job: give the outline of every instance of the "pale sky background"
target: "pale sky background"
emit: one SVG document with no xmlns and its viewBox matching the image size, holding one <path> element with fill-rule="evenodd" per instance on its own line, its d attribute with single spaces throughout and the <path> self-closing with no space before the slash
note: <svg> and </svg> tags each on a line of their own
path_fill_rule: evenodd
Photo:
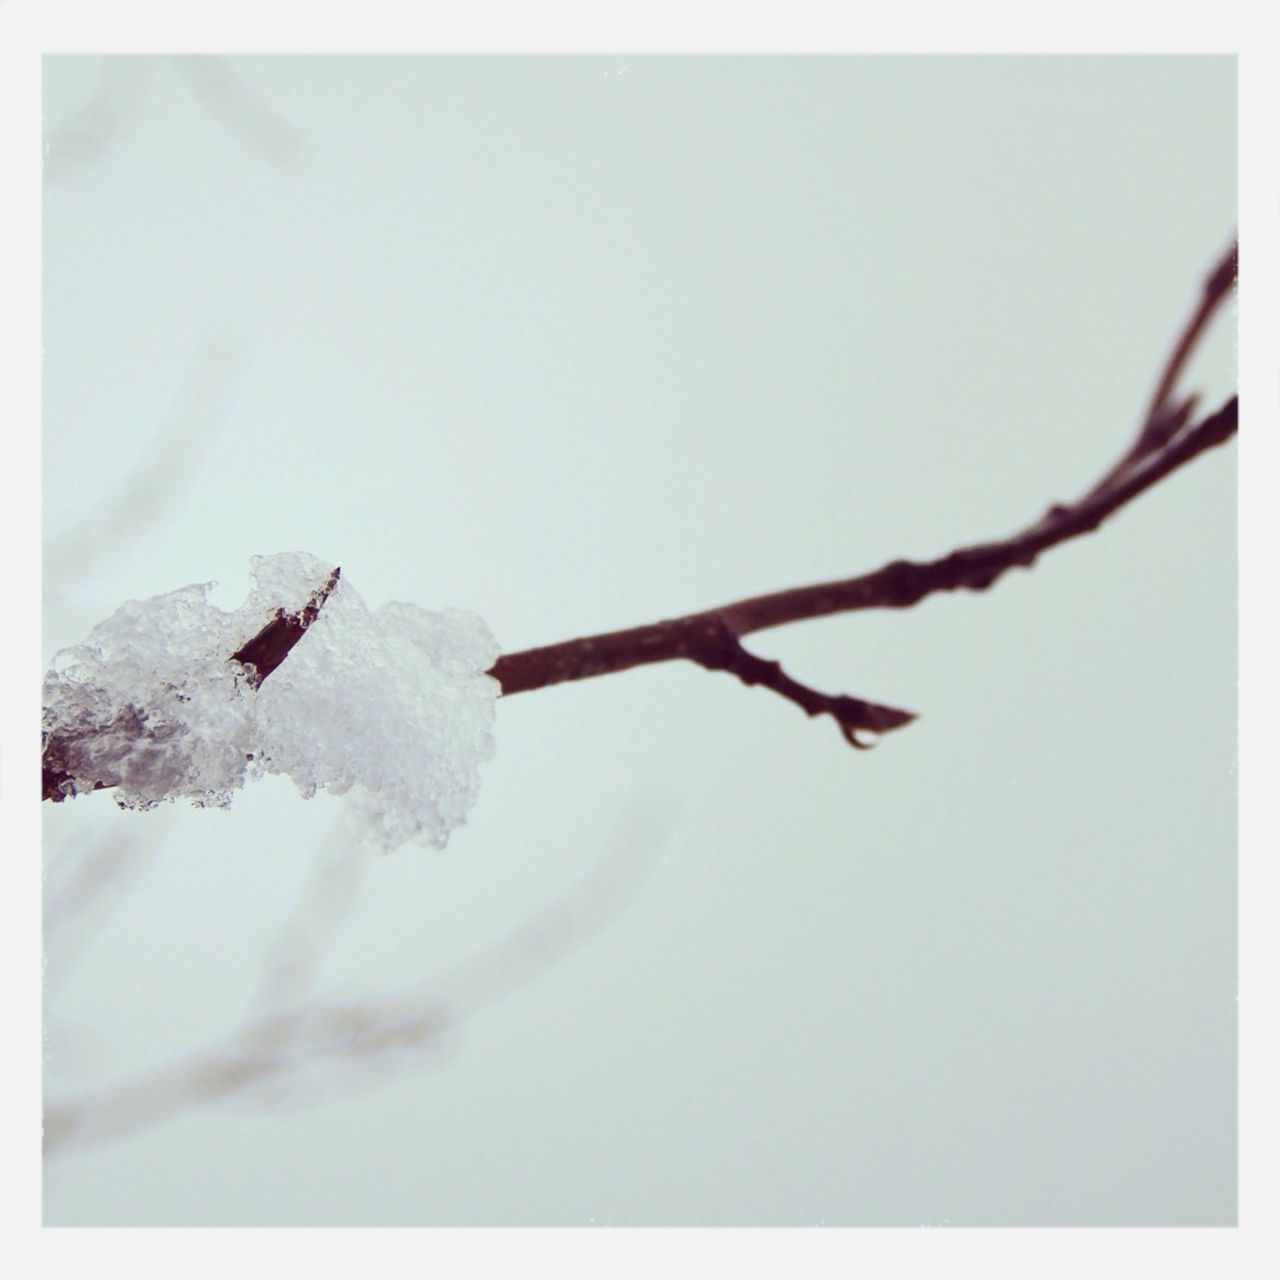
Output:
<svg viewBox="0 0 1280 1280">
<path fill-rule="evenodd" d="M 1235 219 L 1235 66 L 1230 58 L 293 58 L 45 60 L 45 657 L 125 601 L 216 577 L 226 607 L 242 599 L 250 554 L 302 548 L 336 562 L 366 598 L 474 608 L 508 650 L 647 620 L 1005 533 L 1082 489 L 1123 447 L 1203 273 L 1230 239 Z M 604 886 L 565 953 L 368 1082 L 324 1075 L 203 1108 L 125 1140 L 49 1162 L 47 1224 L 1223 1225 L 1235 1222 L 1235 455 L 1232 446 L 1198 460 L 1107 525 L 982 595 L 809 623 L 751 639 L 805 681 L 921 710 L 920 722 L 860 755 L 776 696 L 672 665 L 521 696 L 498 706 L 497 745 L 471 822 L 446 849 L 353 856 L 349 904 L 321 958 L 319 995 L 348 999 L 412 987 L 485 950 L 582 881 Z M 45 808 L 48 902 L 103 850 L 137 855 L 48 947 L 47 1098 L 61 1101 L 235 1032 L 314 870 L 343 847 L 342 804 L 274 779 L 247 789 L 229 812 L 120 813 L 107 794 Z M 1215 405 L 1235 386 L 1232 323 L 1220 325 L 1191 379 Z"/>
</svg>

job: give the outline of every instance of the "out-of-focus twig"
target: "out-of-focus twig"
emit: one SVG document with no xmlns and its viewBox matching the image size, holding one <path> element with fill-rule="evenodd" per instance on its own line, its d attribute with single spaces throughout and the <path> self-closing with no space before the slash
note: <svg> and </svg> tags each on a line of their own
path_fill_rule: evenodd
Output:
<svg viewBox="0 0 1280 1280">
<path fill-rule="evenodd" d="M 153 60 L 144 57 L 109 56 L 99 59 L 97 84 L 89 99 L 73 113 L 47 128 L 45 136 L 43 178 L 46 188 L 63 184 L 102 158 L 124 131 L 135 114 L 154 66 Z"/>
<path fill-rule="evenodd" d="M 218 1100 L 245 1093 L 251 1086 L 286 1082 L 291 1102 L 306 1102 L 308 1077 L 327 1068 L 343 1071 L 349 1087 L 373 1084 L 378 1066 L 391 1071 L 423 1062 L 425 1054 L 469 1017 L 533 980 L 599 929 L 633 896 L 665 836 L 665 824 L 652 813 L 631 819 L 609 853 L 557 901 L 470 959 L 428 981 L 383 998 L 337 1003 L 314 1002 L 271 1015 L 195 1053 L 117 1083 L 47 1105 L 44 1117 L 45 1157 L 64 1156 L 137 1134 Z M 327 1100 L 335 1095 L 332 1079 L 314 1096 Z"/>
<path fill-rule="evenodd" d="M 264 1026 L 274 1035 L 287 1029 L 288 1024 L 273 1017 L 303 1002 L 311 991 L 325 950 L 352 908 L 368 855 L 338 831 L 333 834 L 316 856 L 307 881 L 272 946 L 264 954 L 261 980 L 247 1020 L 250 1025 Z"/>
<path fill-rule="evenodd" d="M 47 1007 L 91 950 L 94 942 L 119 907 L 147 873 L 166 823 L 162 816 L 157 823 L 148 824 L 145 830 L 107 832 L 83 849 L 76 839 L 57 861 L 59 868 L 66 857 L 70 871 L 63 873 L 60 887 L 46 886 L 42 925 L 44 961 L 44 994 Z"/>
<path fill-rule="evenodd" d="M 88 100 L 71 114 L 46 128 L 43 176 L 46 187 L 62 185 L 102 159 L 123 136 L 135 117 L 145 90 L 161 59 L 140 55 L 106 55 L 98 60 L 98 83 Z M 164 59 L 187 90 L 213 120 L 257 158 L 279 169 L 295 168 L 306 152 L 307 136 L 246 84 L 225 57 L 210 55 L 180 55 Z"/>
<path fill-rule="evenodd" d="M 194 473 L 200 454 L 212 446 L 225 419 L 235 381 L 244 357 L 241 340 L 226 335 L 208 337 L 199 345 L 159 429 L 130 477 L 66 532 L 48 540 L 44 550 L 45 582 L 59 584 L 86 577 L 103 559 L 118 555 L 156 520 L 180 496 Z M 56 586 L 46 592 L 47 599 L 56 599 Z"/>
<path fill-rule="evenodd" d="M 106 887 L 119 885 L 127 874 L 134 852 L 132 843 L 126 833 L 107 833 L 81 859 L 68 883 L 46 901 L 43 917 L 43 927 L 46 943 L 80 917 Z"/>
<path fill-rule="evenodd" d="M 118 902 L 144 870 L 147 841 L 138 839 L 136 834 L 112 833 L 97 842 L 82 858 L 68 884 L 47 901 L 43 918 L 43 933 L 45 964 L 44 991 L 46 1001 L 62 987 L 91 944 L 95 933 L 109 917 L 111 905 Z"/>
<path fill-rule="evenodd" d="M 289 168 L 296 164 L 304 152 L 306 135 L 272 108 L 268 102 L 250 88 L 224 57 L 205 55 L 171 56 L 168 61 L 189 90 L 219 124 L 261 159 L 278 168 Z"/>
</svg>

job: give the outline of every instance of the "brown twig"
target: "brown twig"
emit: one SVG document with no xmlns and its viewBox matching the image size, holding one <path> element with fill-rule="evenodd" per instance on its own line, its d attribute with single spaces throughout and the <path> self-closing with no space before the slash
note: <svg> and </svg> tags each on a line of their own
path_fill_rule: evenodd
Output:
<svg viewBox="0 0 1280 1280">
<path fill-rule="evenodd" d="M 1234 239 L 1228 249 L 1203 281 L 1197 305 L 1185 323 L 1158 378 L 1141 425 L 1130 448 L 1095 484 L 1093 492 L 1099 492 L 1114 483 L 1142 459 L 1168 444 L 1189 422 L 1198 405 L 1199 397 L 1194 393 L 1178 403 L 1171 403 L 1175 386 L 1213 319 L 1232 292 L 1238 275 L 1238 244 Z"/>
<path fill-rule="evenodd" d="M 836 720 L 846 739 L 854 746 L 869 745 L 858 738 L 859 733 L 882 733 L 911 721 L 914 713 L 848 696 L 825 694 L 803 685 L 788 676 L 777 662 L 765 660 L 749 652 L 740 641 L 745 630 L 731 622 L 726 610 L 712 610 L 622 631 L 585 637 L 549 646 L 501 656 L 488 673 L 500 682 L 504 696 L 663 661 L 687 659 L 709 670 L 727 671 L 749 685 L 762 685 L 798 705 L 811 716 L 827 714 Z"/>
<path fill-rule="evenodd" d="M 831 713 L 851 742 L 860 729 L 879 733 L 909 722 L 913 714 L 854 699 L 821 694 L 789 679 L 776 664 L 765 662 L 744 650 L 740 637 L 760 630 L 848 611 L 876 608 L 908 608 L 933 593 L 961 590 L 985 591 L 1012 567 L 1030 567 L 1046 549 L 1097 529 L 1109 516 L 1200 453 L 1229 439 L 1237 429 L 1238 407 L 1235 395 L 1218 410 L 1189 429 L 1143 465 L 1131 464 L 1121 479 L 1069 506 L 1055 505 L 1033 524 L 1008 539 L 960 548 L 941 558 L 924 562 L 898 560 L 858 577 L 785 590 L 734 602 L 707 611 L 631 629 L 586 637 L 501 656 L 490 671 L 508 695 L 675 659 L 687 659 L 712 670 L 729 670 L 749 684 L 762 684 L 801 706 L 810 714 Z"/>
<path fill-rule="evenodd" d="M 1203 282 L 1199 304 L 1187 322 L 1163 370 L 1151 399 L 1146 418 L 1147 424 L 1158 419 L 1166 407 L 1177 381 L 1215 314 L 1226 299 L 1233 292 L 1238 276 L 1238 243 L 1235 239 Z"/>
<path fill-rule="evenodd" d="M 858 577 L 782 590 L 644 626 L 588 636 L 501 656 L 489 673 L 500 682 L 504 696 L 681 658 L 713 670 L 727 670 L 749 684 L 765 686 L 813 715 L 830 714 L 852 746 L 865 746 L 860 733 L 879 734 L 911 722 L 912 713 L 846 696 L 823 694 L 788 677 L 778 664 L 754 656 L 742 645 L 743 636 L 773 627 L 854 610 L 911 607 L 929 595 L 959 590 L 985 591 L 1013 567 L 1029 568 L 1049 548 L 1097 529 L 1113 513 L 1202 452 L 1228 440 L 1238 428 L 1238 404 L 1235 395 L 1214 413 L 1188 428 L 1196 397 L 1171 405 L 1172 390 L 1209 323 L 1231 291 L 1238 270 L 1235 241 L 1205 279 L 1198 304 L 1184 326 L 1164 366 L 1135 439 L 1124 455 L 1073 505 L 1054 504 L 1038 520 L 1008 538 L 959 548 L 933 561 L 898 560 Z"/>
</svg>

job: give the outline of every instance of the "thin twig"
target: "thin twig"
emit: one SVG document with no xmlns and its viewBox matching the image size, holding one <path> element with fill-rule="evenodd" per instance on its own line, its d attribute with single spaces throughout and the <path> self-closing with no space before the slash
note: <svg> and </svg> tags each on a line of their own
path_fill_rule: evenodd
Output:
<svg viewBox="0 0 1280 1280">
<path fill-rule="evenodd" d="M 44 992 L 46 1007 L 86 955 L 115 907 L 145 869 L 151 841 L 120 831 L 112 831 L 81 856 L 73 873 L 59 893 L 47 892 L 43 918 L 44 969 Z"/>
<path fill-rule="evenodd" d="M 101 561 L 122 558 L 131 542 L 150 529 L 161 514 L 182 495 L 184 487 L 198 472 L 201 452 L 212 448 L 227 418 L 238 373 L 243 362 L 243 344 L 235 335 L 206 337 L 193 356 L 160 426 L 128 480 L 98 505 L 89 509 L 70 530 L 48 541 L 44 557 L 45 581 L 51 584 L 77 578 L 82 582 Z M 55 593 L 47 591 L 46 602 Z"/>
<path fill-rule="evenodd" d="M 222 56 L 185 54 L 168 57 L 167 62 L 213 118 L 247 148 L 278 169 L 286 170 L 297 165 L 304 152 L 307 135 L 282 116 L 239 75 L 227 58 Z"/>
<path fill-rule="evenodd" d="M 1197 304 L 1185 323 L 1160 373 L 1135 439 L 1127 451 L 1095 484 L 1093 492 L 1099 492 L 1113 484 L 1142 459 L 1168 444 L 1190 421 L 1198 406 L 1199 398 L 1195 393 L 1176 403 L 1171 403 L 1175 386 L 1214 317 L 1233 291 L 1238 273 L 1238 243 L 1234 240 L 1203 281 Z"/>
<path fill-rule="evenodd" d="M 270 948 L 264 953 L 261 978 L 248 1018 L 249 1023 L 263 1023 L 274 1035 L 288 1028 L 288 1023 L 271 1020 L 273 1015 L 302 1004 L 314 986 L 325 950 L 353 906 L 360 877 L 368 862 L 340 830 L 333 834 L 323 850 L 317 852 L 306 884 L 298 894 L 291 911 Z"/>
</svg>

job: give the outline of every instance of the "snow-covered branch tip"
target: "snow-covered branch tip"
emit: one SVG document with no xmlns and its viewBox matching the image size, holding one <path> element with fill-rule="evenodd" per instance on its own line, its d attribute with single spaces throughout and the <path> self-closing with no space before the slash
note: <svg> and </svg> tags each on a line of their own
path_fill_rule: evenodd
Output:
<svg viewBox="0 0 1280 1280">
<path fill-rule="evenodd" d="M 397 602 L 372 612 L 339 571 L 302 552 L 253 558 L 250 598 L 229 613 L 208 602 L 209 582 L 122 606 L 80 644 L 57 654 L 44 687 L 44 796 L 52 800 L 112 787 L 121 806 L 146 809 L 175 798 L 224 808 L 248 778 L 269 773 L 287 774 L 308 798 L 320 790 L 352 795 L 372 844 L 388 849 L 412 839 L 439 846 L 464 821 L 479 788 L 479 764 L 493 753 L 491 730 L 499 684 L 487 674 L 499 647 L 480 618 L 459 609 L 432 612 Z"/>
</svg>

